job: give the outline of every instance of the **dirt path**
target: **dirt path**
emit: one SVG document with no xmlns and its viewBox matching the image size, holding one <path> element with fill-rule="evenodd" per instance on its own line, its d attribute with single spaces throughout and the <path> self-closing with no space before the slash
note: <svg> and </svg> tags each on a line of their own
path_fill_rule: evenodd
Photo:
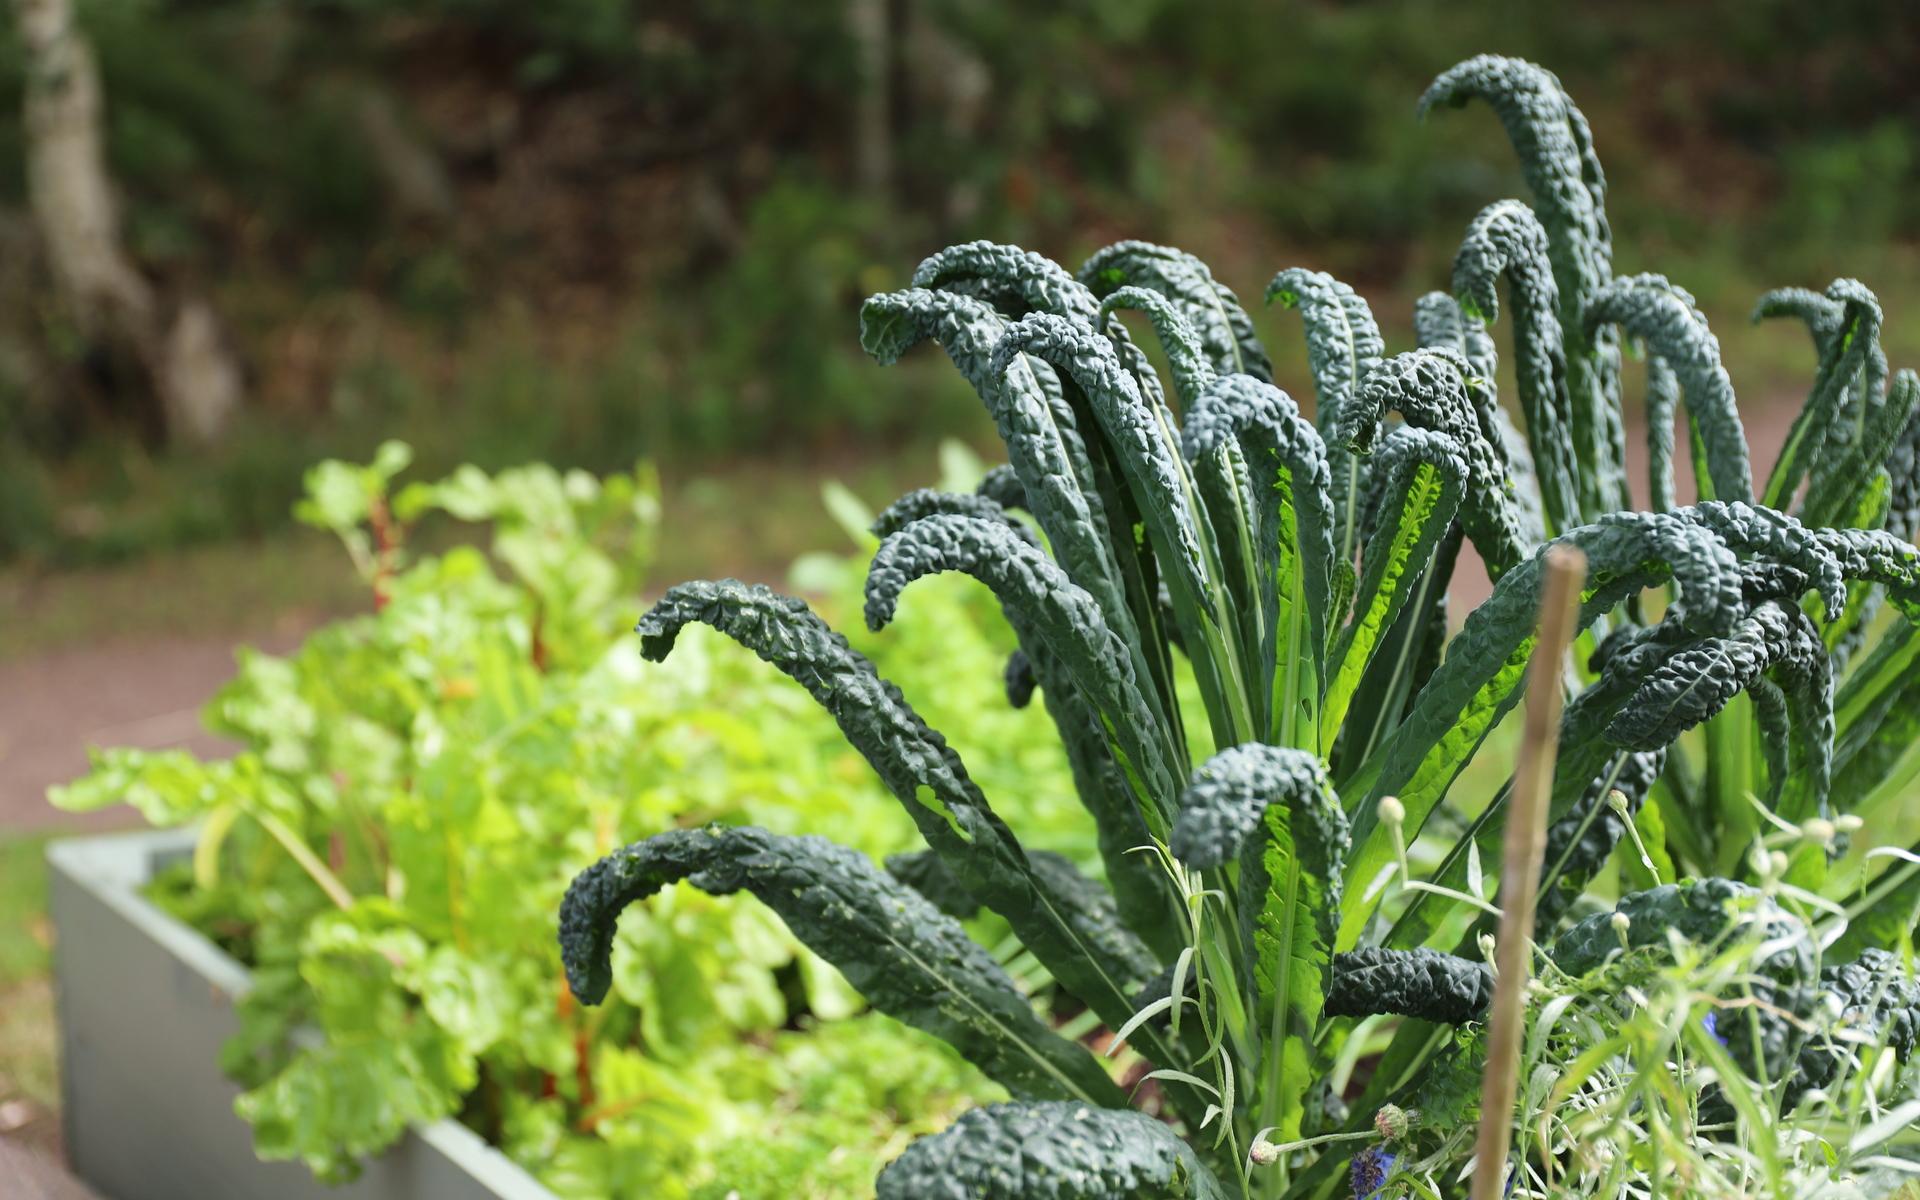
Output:
<svg viewBox="0 0 1920 1200">
<path fill-rule="evenodd" d="M 137 816 L 125 808 L 84 815 L 60 812 L 45 802 L 46 789 L 85 773 L 90 746 L 130 746 L 153 749 L 180 747 L 199 753 L 223 754 L 231 748 L 202 730 L 199 708 L 234 671 L 234 650 L 243 643 L 280 653 L 297 645 L 302 631 L 281 629 L 256 637 L 179 637 L 120 641 L 0 662 L 0 832 L 59 826 L 108 827 L 137 824 Z"/>
</svg>

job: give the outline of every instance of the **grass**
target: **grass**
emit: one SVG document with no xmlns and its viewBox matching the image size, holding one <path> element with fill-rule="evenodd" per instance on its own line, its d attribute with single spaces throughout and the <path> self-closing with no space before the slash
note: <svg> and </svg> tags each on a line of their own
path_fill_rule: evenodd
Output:
<svg viewBox="0 0 1920 1200">
<path fill-rule="evenodd" d="M 10 616 L 0 628 L 0 662 L 107 641 L 136 643 L 143 639 L 232 636 L 242 638 L 280 629 L 300 629 L 365 608 L 366 594 L 332 536 L 289 525 L 261 537 L 199 545 L 125 562 L 56 571 L 17 566 L 0 570 L 0 605 Z M 778 584 L 795 557 L 810 550 L 842 548 L 844 536 L 819 501 L 824 480 L 837 477 L 876 510 L 904 491 L 936 477 L 934 448 L 915 445 L 803 461 L 781 458 L 745 460 L 709 471 L 675 476 L 672 463 L 662 464 L 670 536 L 662 538 L 651 578 L 660 586 L 685 578 L 729 575 Z M 427 543 L 444 545 L 461 535 L 459 529 L 443 524 L 426 532 Z"/>
<path fill-rule="evenodd" d="M 32 1111 L 53 1109 L 58 1100 L 57 1039 L 50 980 L 50 931 L 46 914 L 45 835 L 0 838 L 0 1134 L 19 1121 L 4 1115 L 11 1106 L 26 1105 L 19 1118 L 31 1119 Z"/>
</svg>

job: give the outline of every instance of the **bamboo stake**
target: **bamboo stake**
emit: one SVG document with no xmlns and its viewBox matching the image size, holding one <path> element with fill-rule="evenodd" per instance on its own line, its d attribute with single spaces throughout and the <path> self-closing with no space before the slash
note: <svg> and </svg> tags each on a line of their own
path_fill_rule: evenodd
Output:
<svg viewBox="0 0 1920 1200">
<path fill-rule="evenodd" d="M 1529 979 L 1531 935 L 1545 848 L 1546 807 L 1551 794 L 1562 702 L 1562 668 L 1574 631 L 1587 558 L 1578 548 L 1562 545 L 1548 550 L 1539 631 L 1529 670 L 1522 741 L 1516 762 L 1514 786 L 1507 814 L 1500 891 L 1501 912 L 1496 953 L 1497 980 L 1490 1018 L 1471 1200 L 1498 1200 L 1504 1188 L 1521 1057 L 1526 987 Z"/>
</svg>

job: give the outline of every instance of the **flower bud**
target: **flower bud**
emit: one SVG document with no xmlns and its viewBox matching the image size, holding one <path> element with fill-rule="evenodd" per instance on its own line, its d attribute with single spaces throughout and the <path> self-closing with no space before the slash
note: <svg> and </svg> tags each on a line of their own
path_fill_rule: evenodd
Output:
<svg viewBox="0 0 1920 1200">
<path fill-rule="evenodd" d="M 1849 813 L 1834 818 L 1833 823 L 1835 830 L 1839 833 L 1844 833 L 1848 834 L 1860 831 L 1865 825 L 1864 819 L 1857 814 Z"/>
<path fill-rule="evenodd" d="M 1807 819 L 1801 826 L 1801 834 L 1803 838 L 1819 846 L 1829 846 L 1833 843 L 1837 830 L 1835 822 L 1819 817 Z"/>
<path fill-rule="evenodd" d="M 1614 931 L 1623 938 L 1628 934 L 1632 924 L 1630 916 L 1624 912 L 1616 911 L 1611 915 L 1610 923 Z"/>
<path fill-rule="evenodd" d="M 1269 1166 L 1278 1161 L 1280 1154 L 1278 1148 L 1272 1143 L 1262 1140 L 1257 1140 L 1248 1148 L 1248 1161 L 1256 1166 Z"/>
<path fill-rule="evenodd" d="M 1402 825 L 1407 815 L 1403 804 L 1396 796 L 1389 795 L 1381 798 L 1378 804 L 1377 813 L 1380 820 L 1389 825 Z"/>
<path fill-rule="evenodd" d="M 1624 818 L 1628 815 L 1628 799 L 1624 792 L 1617 788 L 1609 790 L 1606 800 L 1608 805 L 1615 813 Z"/>
<path fill-rule="evenodd" d="M 1410 1127 L 1410 1118 L 1406 1111 L 1392 1103 L 1381 1107 L 1375 1115 L 1374 1124 L 1379 1136 L 1385 1141 L 1395 1141 L 1405 1138 Z"/>
</svg>

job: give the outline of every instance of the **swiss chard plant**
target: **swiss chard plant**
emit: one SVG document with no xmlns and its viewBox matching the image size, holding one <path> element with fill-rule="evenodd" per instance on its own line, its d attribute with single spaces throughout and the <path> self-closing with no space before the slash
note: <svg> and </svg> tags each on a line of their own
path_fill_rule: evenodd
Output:
<svg viewBox="0 0 1920 1200">
<path fill-rule="evenodd" d="M 54 796 L 73 809 L 129 802 L 157 825 L 199 824 L 195 856 L 158 881 L 158 899 L 252 968 L 254 986 L 239 1003 L 240 1031 L 223 1052 L 261 1156 L 300 1160 L 328 1179 L 346 1176 L 418 1122 L 462 1118 L 561 1197 L 839 1197 L 861 1188 L 906 1139 L 1005 1092 L 935 1039 L 866 1010 L 844 980 L 759 904 L 675 888 L 632 910 L 612 944 L 608 1003 L 588 1011 L 570 999 L 551 932 L 552 912 L 578 869 L 619 844 L 615 830 L 661 831 L 718 820 L 796 831 L 805 813 L 866 855 L 906 850 L 915 833 L 831 726 L 736 644 L 692 637 L 670 669 L 647 663 L 627 633 L 659 516 L 647 473 L 601 478 L 533 466 L 407 483 L 405 447 L 389 444 L 370 464 L 325 463 L 310 471 L 300 517 L 341 537 L 370 589 L 373 611 L 325 624 L 286 656 L 250 652 L 207 710 L 207 724 L 237 747 L 231 758 L 202 759 L 184 751 L 101 750 L 92 774 Z M 1091 854 L 1044 714 L 992 704 L 1011 639 L 978 589 L 957 578 L 928 596 L 940 628 L 872 648 L 909 679 L 943 683 L 932 652 L 966 665 L 942 714 L 997 790 L 1019 780 L 1060 801 L 1021 809 L 1049 849 Z M 869 536 L 858 555 L 816 555 L 805 563 L 808 589 L 857 614 Z M 1044 994 L 1035 966 L 1007 948 L 1005 968 Z M 1000 940 L 990 916 L 971 923 L 977 937 Z"/>
<path fill-rule="evenodd" d="M 1920 856 L 1850 844 L 1895 836 L 1920 765 L 1920 574 L 1915 374 L 1888 372 L 1875 297 L 1855 280 L 1763 297 L 1757 316 L 1802 321 L 1812 337 L 1816 382 L 1777 466 L 1757 479 L 1717 340 L 1688 292 L 1658 275 L 1614 275 L 1603 176 L 1585 119 L 1545 69 L 1485 56 L 1446 71 L 1421 100 L 1422 111 L 1485 102 L 1506 125 L 1534 198 L 1491 204 L 1467 228 L 1448 291 L 1419 301 L 1416 346 L 1390 354 L 1365 299 L 1328 275 L 1293 267 L 1274 276 L 1265 299 L 1300 316 L 1315 393 L 1311 417 L 1271 380 L 1271 358 L 1240 300 L 1191 255 L 1138 241 L 1106 247 L 1074 272 L 1016 247 L 973 242 L 939 252 L 861 312 L 862 345 L 884 364 L 931 340 L 973 384 L 1009 456 L 973 494 L 911 493 L 879 516 L 864 615 L 874 629 L 890 625 L 917 579 L 958 571 L 991 589 L 1020 643 L 1005 672 L 1012 704 L 1038 696 L 1058 733 L 1102 854 L 1102 881 L 1026 848 L 956 752 L 872 664 L 798 600 L 728 580 L 674 586 L 639 624 L 644 654 L 665 659 L 690 624 L 715 627 L 794 679 L 827 711 L 912 818 L 927 849 L 883 868 L 826 840 L 732 827 L 674 831 L 616 851 L 577 877 L 560 911 L 560 939 L 574 993 L 591 1005 L 606 996 L 617 914 L 675 881 L 758 896 L 884 1011 L 950 1041 L 1014 1096 L 911 1146 L 878 1177 L 882 1198 L 1452 1194 L 1478 1117 L 1533 1128 L 1529 1114 L 1475 1112 L 1495 891 L 1484 871 L 1512 789 L 1455 786 L 1525 689 L 1548 547 L 1578 546 L 1588 562 L 1552 797 L 1539 924 L 1536 1049 L 1576 1001 L 1627 1011 L 1661 963 L 1742 947 L 1725 991 L 1685 991 L 1681 1065 L 1669 1092 L 1630 1094 L 1671 1119 L 1653 1153 L 1582 1167 L 1551 1139 L 1515 1138 L 1510 1195 L 1566 1194 L 1570 1176 L 1609 1195 L 1663 1190 L 1686 1149 L 1772 1138 L 1775 1118 L 1811 1090 L 1868 1080 L 1862 1122 L 1883 1116 L 1920 1016 L 1904 959 L 1920 898 Z M 1058 1029 L 953 920 L 984 905 L 1103 1030 Z M 1627 351 L 1644 357 L 1652 504 L 1631 508 L 1623 415 Z M 1447 584 L 1469 551 L 1495 580 L 1491 596 L 1450 633 Z M 1574 1103 L 1599 1104 L 1627 1050 L 1611 1042 L 1595 1062 L 1561 1063 Z M 1496 333 L 1509 324 L 1517 422 L 1496 395 Z M 1854 1139 L 1818 1164 L 1832 1176 L 1887 1139 Z M 1122 314 L 1141 317 L 1168 369 L 1162 376 Z M 1676 502 L 1676 441 L 1699 500 Z"/>
</svg>

